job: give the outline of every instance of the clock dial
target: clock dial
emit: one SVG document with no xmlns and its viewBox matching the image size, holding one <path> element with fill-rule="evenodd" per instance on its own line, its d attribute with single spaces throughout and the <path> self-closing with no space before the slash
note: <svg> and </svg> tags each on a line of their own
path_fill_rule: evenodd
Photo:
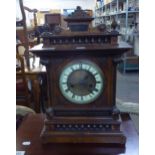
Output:
<svg viewBox="0 0 155 155">
<path fill-rule="evenodd" d="M 102 72 L 98 66 L 96 64 L 86 60 L 81 60 L 74 62 L 70 63 L 65 67 L 64 67 L 62 72 L 60 75 L 59 85 L 60 87 L 61 92 L 65 98 L 73 103 L 81 104 L 85 104 L 90 103 L 97 99 L 101 93 L 103 89 L 104 81 L 104 77 Z"/>
</svg>

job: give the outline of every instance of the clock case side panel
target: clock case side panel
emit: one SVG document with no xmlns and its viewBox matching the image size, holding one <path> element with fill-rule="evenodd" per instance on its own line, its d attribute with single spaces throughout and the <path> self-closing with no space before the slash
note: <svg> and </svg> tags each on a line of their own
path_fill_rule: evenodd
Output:
<svg viewBox="0 0 155 155">
<path fill-rule="evenodd" d="M 44 105 L 44 109 L 48 109 L 51 105 L 52 101 L 51 103 L 52 99 L 52 97 L 50 93 L 52 86 L 50 80 L 51 82 L 52 77 L 50 75 L 50 70 L 51 66 L 49 58 L 45 57 L 41 57 L 40 59 L 40 63 L 46 67 L 46 73 L 47 77 L 46 75 L 47 81 L 47 92 L 46 90 L 47 96 L 47 103 L 45 106 L 45 101 L 43 107 Z"/>
</svg>

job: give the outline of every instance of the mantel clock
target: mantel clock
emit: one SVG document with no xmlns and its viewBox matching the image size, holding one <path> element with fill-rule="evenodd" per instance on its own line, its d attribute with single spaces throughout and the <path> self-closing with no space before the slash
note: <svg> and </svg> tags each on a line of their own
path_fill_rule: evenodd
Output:
<svg viewBox="0 0 155 155">
<path fill-rule="evenodd" d="M 124 145 L 126 140 L 125 136 L 120 130 L 121 121 L 119 118 L 119 114 L 115 104 L 116 90 L 116 67 L 123 53 L 127 52 L 131 47 L 125 43 L 118 43 L 117 39 L 118 35 L 115 30 L 110 32 L 106 31 L 101 31 L 97 29 L 86 31 L 60 31 L 59 34 L 49 33 L 45 33 L 42 35 L 43 39 L 43 43 L 31 49 L 33 53 L 40 57 L 42 64 L 46 65 L 48 82 L 48 93 L 49 101 L 46 113 L 46 117 L 43 130 L 41 136 L 43 143 L 81 143 L 104 144 L 117 144 Z"/>
</svg>

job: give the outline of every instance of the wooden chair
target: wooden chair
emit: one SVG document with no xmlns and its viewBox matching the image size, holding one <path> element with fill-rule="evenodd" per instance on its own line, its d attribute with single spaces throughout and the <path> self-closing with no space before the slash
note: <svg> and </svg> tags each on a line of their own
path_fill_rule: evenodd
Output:
<svg viewBox="0 0 155 155">
<path fill-rule="evenodd" d="M 27 73 L 25 71 L 24 58 L 25 57 L 18 54 L 16 54 L 16 62 L 17 60 L 16 69 L 16 105 L 21 105 L 26 106 L 34 110 L 38 113 L 40 112 L 40 85 L 39 80 L 36 76 L 38 75 L 33 74 L 27 75 Z"/>
<path fill-rule="evenodd" d="M 19 3 L 20 8 L 22 16 L 22 20 L 20 21 L 22 24 L 22 28 L 23 26 L 22 30 L 16 30 L 16 34 L 19 38 L 20 40 L 24 45 L 25 49 L 25 53 L 24 53 L 26 60 L 27 65 L 28 67 L 30 66 L 29 57 L 29 47 L 31 47 L 35 45 L 36 43 L 37 45 L 37 40 L 32 41 L 32 39 L 30 42 L 29 34 L 33 32 L 35 32 L 35 31 L 37 27 L 37 19 L 36 14 L 38 10 L 36 9 L 31 9 L 23 5 L 23 0 L 18 0 L 17 3 Z M 34 27 L 32 27 L 32 30 L 28 30 L 28 28 L 26 22 L 26 15 L 25 10 L 27 10 L 29 12 L 33 13 L 34 19 Z M 16 23 L 18 23 L 17 21 Z"/>
<path fill-rule="evenodd" d="M 27 80 L 25 75 L 24 60 L 25 59 L 21 58 L 23 57 L 17 54 L 16 57 L 16 63 L 17 61 L 16 66 L 16 105 L 22 105 L 26 106 L 31 107 L 31 93 L 29 92 Z"/>
</svg>

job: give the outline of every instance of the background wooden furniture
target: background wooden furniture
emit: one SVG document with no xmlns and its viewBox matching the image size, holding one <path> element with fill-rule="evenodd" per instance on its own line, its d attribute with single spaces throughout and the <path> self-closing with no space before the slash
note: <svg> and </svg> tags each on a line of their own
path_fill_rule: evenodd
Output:
<svg viewBox="0 0 155 155">
<path fill-rule="evenodd" d="M 69 145 L 63 145 L 65 144 L 59 145 L 53 145 L 48 144 L 46 145 L 42 145 L 40 135 L 44 122 L 45 116 L 41 114 L 36 114 L 38 115 L 31 115 L 27 116 L 17 131 L 17 137 L 16 146 L 17 146 L 16 150 L 19 151 L 26 151 L 25 155 L 26 154 L 28 154 L 35 155 L 33 154 L 41 155 L 45 155 L 43 154 L 50 155 L 78 155 L 88 155 L 86 154 L 93 155 L 106 155 L 104 154 L 113 155 L 138 155 L 138 150 L 139 144 L 138 135 L 133 125 L 133 123 L 130 119 L 128 115 L 121 115 L 122 121 L 123 119 L 122 125 L 121 127 L 127 138 L 126 148 L 125 153 L 121 154 L 117 153 L 121 150 L 121 148 L 117 148 L 114 146 L 108 146 L 110 147 L 105 149 L 104 147 L 96 146 L 94 149 L 90 144 L 86 145 L 76 145 L 78 144 L 73 145 L 67 144 Z M 25 141 L 29 141 L 32 143 L 28 146 L 25 146 L 21 144 Z"/>
<path fill-rule="evenodd" d="M 42 81 L 40 81 L 43 75 L 44 76 L 46 77 L 46 72 L 41 70 L 41 68 L 37 68 L 39 69 L 36 69 L 32 70 L 34 69 L 28 70 L 26 70 L 26 77 L 31 81 L 32 87 L 33 100 L 34 104 L 33 107 L 36 112 L 41 112 L 41 106 L 43 107 L 42 103 L 43 104 L 42 102 L 41 104 L 41 100 L 43 102 L 41 98 L 42 96 L 41 91 L 41 87 L 42 87 L 40 82 Z"/>
<path fill-rule="evenodd" d="M 45 14 L 45 24 L 48 24 L 51 32 L 52 31 L 53 31 L 55 27 L 56 26 L 60 26 L 61 24 L 61 15 L 59 14 Z"/>
<path fill-rule="evenodd" d="M 48 24 L 61 25 L 61 15 L 59 14 L 45 14 L 45 23 Z"/>
<path fill-rule="evenodd" d="M 46 88 L 46 71 L 45 67 L 41 66 L 37 66 L 38 60 L 36 61 L 37 58 L 30 58 L 30 68 L 28 69 L 24 64 L 24 59 L 20 56 L 18 55 L 22 61 L 22 73 L 21 71 L 17 71 L 16 74 L 17 78 L 19 77 L 23 77 L 25 81 L 25 85 L 27 86 L 27 95 L 31 95 L 31 96 L 31 100 L 29 100 L 24 104 L 19 103 L 17 99 L 17 104 L 20 105 L 24 105 L 29 107 L 33 109 L 38 113 L 42 111 L 41 110 L 43 106 L 41 104 L 43 101 L 42 97 L 44 93 L 44 97 L 46 93 L 45 90 Z M 28 89 L 27 83 L 28 79 L 31 85 L 31 94 L 30 93 Z M 42 89 L 43 87 L 45 91 L 43 92 L 42 93 Z M 44 83 L 45 85 L 43 86 L 40 82 Z M 45 82 L 40 80 L 45 79 Z M 44 98 L 46 98 L 45 96 Z"/>
<path fill-rule="evenodd" d="M 34 38 L 31 37 L 36 34 L 34 34 L 35 32 L 35 30 L 37 26 L 37 22 L 36 15 L 37 10 L 35 9 L 31 9 L 27 7 L 26 8 L 23 4 L 23 0 L 19 0 L 19 4 L 22 16 L 22 20 L 20 21 L 16 21 L 16 24 L 20 23 L 18 22 L 22 23 L 22 26 L 18 27 L 16 27 L 16 37 L 21 41 L 25 48 L 25 52 L 24 55 L 26 59 L 27 66 L 29 67 L 30 63 L 29 65 L 29 48 L 31 45 L 31 47 L 35 45 L 36 45 L 37 41 L 33 40 Z M 34 27 L 32 27 L 28 28 L 26 21 L 26 17 L 25 10 L 26 10 L 33 13 L 34 17 Z"/>
<path fill-rule="evenodd" d="M 46 84 L 43 86 L 40 82 L 40 80 L 45 79 L 46 79 L 46 71 L 45 67 L 41 66 L 37 66 L 36 63 L 38 63 L 38 59 L 36 62 L 37 57 L 36 59 L 34 58 L 30 58 L 30 68 L 25 67 L 23 73 L 24 71 L 24 78 L 29 80 L 31 84 L 31 89 L 32 101 L 31 105 L 28 106 L 30 107 L 36 111 L 37 113 L 41 112 L 41 106 L 43 110 L 43 105 L 41 104 L 43 101 L 44 100 L 40 97 L 44 96 L 41 94 L 45 94 L 46 93 L 42 93 L 42 91 L 41 87 L 44 87 L 45 90 Z M 16 75 L 17 76 L 21 76 L 22 74 L 21 72 L 17 72 Z M 42 83 L 46 83 L 46 80 L 42 82 Z M 23 63 L 24 65 L 24 62 Z"/>
<path fill-rule="evenodd" d="M 16 67 L 16 74 L 17 72 L 16 77 L 16 103 L 17 105 L 21 105 L 28 106 L 29 108 L 31 101 L 31 95 L 28 89 L 28 85 L 27 80 L 25 74 L 24 60 L 21 56 L 17 54 L 16 57 L 17 62 Z"/>
</svg>

